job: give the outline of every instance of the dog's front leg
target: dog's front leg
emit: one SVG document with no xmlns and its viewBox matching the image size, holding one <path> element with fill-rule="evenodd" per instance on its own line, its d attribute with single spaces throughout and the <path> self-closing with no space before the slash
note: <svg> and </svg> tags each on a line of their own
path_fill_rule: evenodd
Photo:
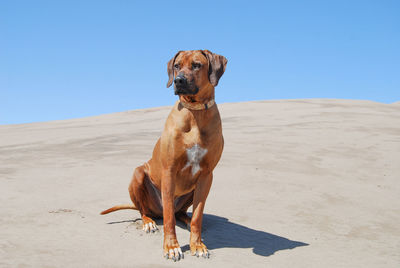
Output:
<svg viewBox="0 0 400 268">
<path fill-rule="evenodd" d="M 174 194 L 175 186 L 174 182 L 172 178 L 172 172 L 169 170 L 165 170 L 163 173 L 162 188 L 163 217 L 164 233 L 164 242 L 163 246 L 164 250 L 164 255 L 167 259 L 169 258 L 175 261 L 179 260 L 184 257 L 180 247 L 176 237 L 176 233 L 175 228 L 176 223 L 174 207 Z"/>
<path fill-rule="evenodd" d="M 203 213 L 205 204 L 212 182 L 213 175 L 210 173 L 206 175 L 201 177 L 200 177 L 197 183 L 194 194 L 193 205 L 193 213 L 191 222 L 190 245 L 191 254 L 198 256 L 209 257 L 209 253 L 206 246 L 204 244 L 201 239 L 202 223 Z"/>
</svg>

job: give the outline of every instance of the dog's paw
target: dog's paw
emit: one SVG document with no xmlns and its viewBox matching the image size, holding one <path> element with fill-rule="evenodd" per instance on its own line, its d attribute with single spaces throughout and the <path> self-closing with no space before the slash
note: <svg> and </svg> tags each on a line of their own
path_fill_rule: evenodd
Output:
<svg viewBox="0 0 400 268">
<path fill-rule="evenodd" d="M 174 261 L 174 262 L 184 258 L 184 255 L 175 237 L 170 239 L 165 239 L 164 242 L 164 256 L 166 259 L 170 259 Z"/>
<path fill-rule="evenodd" d="M 202 242 L 198 242 L 190 245 L 190 247 L 191 255 L 194 256 L 206 258 L 209 258 L 210 256 L 210 254 L 206 246 Z"/>
<path fill-rule="evenodd" d="M 153 222 L 148 222 L 150 223 L 143 224 L 143 228 L 142 229 L 147 233 L 151 233 L 149 232 L 153 233 L 160 230 L 158 229 L 157 225 Z"/>
<path fill-rule="evenodd" d="M 142 216 L 143 224 L 142 229 L 147 233 L 153 233 L 159 230 L 155 222 L 150 218 L 146 216 Z"/>
<path fill-rule="evenodd" d="M 179 261 L 180 259 L 184 259 L 184 255 L 180 247 L 176 247 L 178 248 L 169 249 L 169 251 L 164 253 L 164 257 L 167 259 L 170 259 L 174 261 Z"/>
</svg>

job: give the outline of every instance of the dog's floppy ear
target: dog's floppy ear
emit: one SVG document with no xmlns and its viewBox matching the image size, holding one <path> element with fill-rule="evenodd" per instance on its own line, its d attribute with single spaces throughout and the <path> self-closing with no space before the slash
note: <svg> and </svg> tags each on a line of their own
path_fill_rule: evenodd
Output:
<svg viewBox="0 0 400 268">
<path fill-rule="evenodd" d="M 213 53 L 208 50 L 202 50 L 202 53 L 205 55 L 209 62 L 209 78 L 210 82 L 214 87 L 218 85 L 218 82 L 220 78 L 223 74 L 226 68 L 227 63 L 227 59 L 223 56 L 216 54 Z"/>
<path fill-rule="evenodd" d="M 183 51 L 179 51 L 168 63 L 167 66 L 167 70 L 169 78 L 169 79 L 167 83 L 167 88 L 171 86 L 173 82 L 174 78 L 174 64 L 176 57 Z"/>
</svg>

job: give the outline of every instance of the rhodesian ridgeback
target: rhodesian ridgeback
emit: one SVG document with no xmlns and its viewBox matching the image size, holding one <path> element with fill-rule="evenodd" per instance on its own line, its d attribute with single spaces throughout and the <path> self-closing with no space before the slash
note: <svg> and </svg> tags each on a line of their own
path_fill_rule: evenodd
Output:
<svg viewBox="0 0 400 268">
<path fill-rule="evenodd" d="M 129 188 L 130 198 L 134 204 L 116 206 L 102 212 L 101 214 L 106 214 L 121 209 L 135 209 L 140 212 L 143 222 L 143 230 L 147 232 L 156 232 L 158 228 L 152 218 L 163 218 L 164 230 L 163 252 L 165 257 L 177 261 L 184 257 L 177 240 L 175 228 L 176 219 L 185 223 L 190 229 L 190 250 L 192 255 L 209 257 L 209 253 L 201 238 L 202 221 L 204 206 L 213 180 L 213 171 L 221 157 L 224 144 L 220 115 L 214 100 L 215 94 L 215 87 L 225 70 L 227 62 L 226 58 L 206 50 L 179 51 L 167 64 L 169 80 L 166 87 L 170 87 L 174 81 L 175 95 L 179 95 L 179 100 L 175 104 L 166 121 L 164 129 L 153 150 L 152 159 L 135 169 Z M 193 204 L 193 211 L 191 219 L 187 214 L 187 210 Z"/>
</svg>

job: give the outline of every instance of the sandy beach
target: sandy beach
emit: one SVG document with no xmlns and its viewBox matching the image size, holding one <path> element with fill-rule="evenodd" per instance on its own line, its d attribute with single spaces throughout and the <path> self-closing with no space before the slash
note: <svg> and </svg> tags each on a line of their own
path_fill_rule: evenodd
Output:
<svg viewBox="0 0 400 268">
<path fill-rule="evenodd" d="M 151 108 L 77 119 L 15 125 L 0 125 L 0 267 L 339 267 L 400 267 L 400 103 L 386 104 L 369 101 L 324 99 L 299 99 L 219 104 L 225 141 L 225 146 L 222 158 L 215 170 L 213 184 L 206 205 L 203 226 L 203 239 L 211 253 L 210 259 L 195 258 L 188 253 L 189 232 L 181 223 L 176 228 L 179 242 L 186 258 L 176 264 L 162 257 L 162 221 L 158 221 L 161 232 L 149 234 L 142 232 L 140 216 L 137 211 L 120 211 L 102 216 L 98 212 L 115 205 L 130 202 L 127 188 L 134 168 L 149 159 L 171 107 Z"/>
</svg>

